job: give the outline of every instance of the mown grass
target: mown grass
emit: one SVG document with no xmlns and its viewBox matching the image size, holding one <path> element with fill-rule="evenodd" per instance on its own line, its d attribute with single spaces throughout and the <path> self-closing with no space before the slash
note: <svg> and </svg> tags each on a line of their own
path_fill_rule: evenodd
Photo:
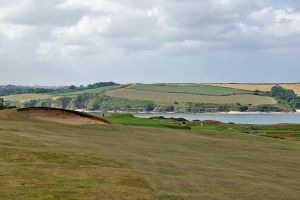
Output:
<svg viewBox="0 0 300 200">
<path fill-rule="evenodd" d="M 245 125 L 241 124 L 230 124 L 213 121 L 185 121 L 169 118 L 171 119 L 157 118 L 137 118 L 132 115 L 128 114 L 116 114 L 106 117 L 106 119 L 114 123 L 117 123 L 125 125 L 140 126 L 161 128 L 183 129 L 214 134 L 219 133 L 235 133 L 254 134 L 252 135 L 271 137 L 281 139 L 300 140 L 300 125 L 296 124 L 289 124 L 267 125 L 253 125 L 249 124 Z"/>
<path fill-rule="evenodd" d="M 115 123 L 119 123 L 124 125 L 141 126 L 149 127 L 164 128 L 179 129 L 183 129 L 190 130 L 190 127 L 186 125 L 181 122 L 175 120 L 169 119 L 168 120 L 164 119 L 157 119 L 159 118 L 153 119 L 137 118 L 132 115 L 128 114 L 114 114 L 107 117 L 105 118 L 108 120 Z"/>
<path fill-rule="evenodd" d="M 244 90 L 229 88 L 219 87 L 215 86 L 203 85 L 197 84 L 199 85 L 193 84 L 195 85 L 189 85 L 169 84 L 136 84 L 131 86 L 127 88 L 129 88 L 138 90 L 151 91 L 155 91 L 173 93 L 185 93 L 192 94 L 213 95 L 222 95 L 243 94 L 251 94 L 252 92 Z"/>
<path fill-rule="evenodd" d="M 90 125 L 84 125 L 76 126 L 28 119 L 20 113 L 11 110 L 0 112 L 0 173 L 1 179 L 0 196 L 4 199 L 153 199 L 168 200 L 172 199 L 189 200 L 214 200 L 218 199 L 227 200 L 274 200 L 298 200 L 300 195 L 300 156 L 300 145 L 298 141 L 281 140 L 242 133 L 232 129 L 206 130 L 180 130 L 165 128 L 156 128 L 138 126 L 114 124 L 104 126 Z"/>
<path fill-rule="evenodd" d="M 19 112 L 14 114 L 19 117 L 10 116 L 11 112 L 3 111 L 0 115 L 0 186 L 0 195 L 1 199 L 31 199 L 119 199 L 146 199 L 151 200 L 156 198 L 154 193 L 143 177 L 142 177 L 126 164 L 115 161 L 109 158 L 104 158 L 99 155 L 83 153 L 79 151 L 70 150 L 70 148 L 65 149 L 63 145 L 58 145 L 55 141 L 49 142 L 42 138 L 38 139 L 33 135 L 40 131 L 51 133 L 46 128 L 39 128 L 40 123 L 33 123 L 25 119 L 21 123 L 27 127 L 16 126 L 14 119 L 21 120 Z"/>
</svg>

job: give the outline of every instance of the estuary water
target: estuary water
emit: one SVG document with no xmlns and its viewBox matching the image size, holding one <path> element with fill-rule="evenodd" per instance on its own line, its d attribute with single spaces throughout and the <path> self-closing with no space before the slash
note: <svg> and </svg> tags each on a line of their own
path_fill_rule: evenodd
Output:
<svg viewBox="0 0 300 200">
<path fill-rule="evenodd" d="M 233 122 L 231 123 L 252 124 L 274 124 L 285 123 L 300 124 L 300 113 L 281 113 L 271 114 L 267 113 L 251 114 L 244 114 L 246 113 L 240 114 L 206 114 L 208 113 L 203 114 L 199 113 L 200 114 L 189 114 L 167 113 L 151 113 L 143 114 L 133 114 L 137 117 L 146 118 L 157 116 L 162 116 L 168 118 L 174 117 L 175 118 L 184 118 L 191 121 L 192 120 L 213 120 L 222 122 L 226 123 Z"/>
</svg>

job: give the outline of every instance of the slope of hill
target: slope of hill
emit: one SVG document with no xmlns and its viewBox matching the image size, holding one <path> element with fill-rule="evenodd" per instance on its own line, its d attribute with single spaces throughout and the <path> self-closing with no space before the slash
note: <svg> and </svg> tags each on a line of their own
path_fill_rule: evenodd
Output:
<svg viewBox="0 0 300 200">
<path fill-rule="evenodd" d="M 41 94 L 24 94 L 5 96 L 4 97 L 8 105 L 22 107 L 53 107 L 74 109 L 122 111 L 146 111 L 169 112 L 217 112 L 240 111 L 273 111 L 278 112 L 283 111 L 288 112 L 296 110 L 292 106 L 284 102 L 280 102 L 266 94 L 257 94 L 250 90 L 245 90 L 215 86 L 211 86 L 200 84 L 133 84 L 129 85 L 115 85 L 98 88 L 88 89 L 82 89 L 60 92 Z"/>
<path fill-rule="evenodd" d="M 172 199 L 189 200 L 199 199 L 212 200 L 218 199 L 227 200 L 249 199 L 264 200 L 298 200 L 300 193 L 300 179 L 299 174 L 300 156 L 300 147 L 298 141 L 288 141 L 246 134 L 234 129 L 206 129 L 202 130 L 200 126 L 194 130 L 178 130 L 172 129 L 128 126 L 113 124 L 104 126 L 94 125 L 74 125 L 43 121 L 29 118 L 25 115 L 14 110 L 0 111 L 0 195 L 2 199 L 84 199 L 131 200 L 168 200 Z"/>
<path fill-rule="evenodd" d="M 253 92 L 244 90 L 228 88 L 212 86 L 201 84 L 136 84 L 126 87 L 129 89 L 139 90 L 146 91 L 167 92 L 168 93 L 184 93 L 191 94 L 212 95 L 216 95 L 220 96 L 224 95 L 245 94 L 253 94 L 251 93 Z"/>
<path fill-rule="evenodd" d="M 207 84 L 211 86 L 222 87 L 227 88 L 244 90 L 253 91 L 257 90 L 262 91 L 271 91 L 272 87 L 276 86 L 274 85 L 279 85 L 284 88 L 287 89 L 292 90 L 298 95 L 300 95 L 300 84 L 298 83 L 292 84 L 294 83 L 288 84 L 246 84 L 240 83 L 242 84 L 232 84 L 223 83 L 219 84 Z"/>
<path fill-rule="evenodd" d="M 23 108 L 16 110 L 26 115 L 27 117 L 40 120 L 56 122 L 60 123 L 77 125 L 88 124 L 98 124 L 103 125 L 108 123 L 107 121 L 98 117 L 84 113 L 64 109 L 52 108 L 41 107 L 37 108 Z"/>
<path fill-rule="evenodd" d="M 277 104 L 276 100 L 270 97 L 260 96 L 247 94 L 225 95 L 227 96 L 219 95 L 206 95 L 194 94 L 179 92 L 178 93 L 172 92 L 165 92 L 145 90 L 140 90 L 128 88 L 120 88 L 122 89 L 110 90 L 104 93 L 107 95 L 113 97 L 140 100 L 147 100 L 165 102 L 171 103 L 178 102 L 185 102 L 213 104 L 235 104 L 239 103 L 244 105 L 253 104 L 251 105 L 272 104 Z"/>
</svg>

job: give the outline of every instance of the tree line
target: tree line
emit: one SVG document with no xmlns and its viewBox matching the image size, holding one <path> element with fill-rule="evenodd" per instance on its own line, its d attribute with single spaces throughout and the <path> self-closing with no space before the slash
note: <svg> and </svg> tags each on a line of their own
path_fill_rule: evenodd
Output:
<svg viewBox="0 0 300 200">
<path fill-rule="evenodd" d="M 300 96 L 297 96 L 293 90 L 284 89 L 284 88 L 278 85 L 272 87 L 271 92 L 269 92 L 269 94 L 270 96 L 275 98 L 276 99 L 281 103 L 286 103 L 293 107 L 293 108 L 298 109 L 300 108 Z"/>
<path fill-rule="evenodd" d="M 81 85 L 81 86 L 78 87 L 73 85 L 69 86 L 59 87 L 39 87 L 22 86 L 10 85 L 0 86 L 0 96 L 14 95 L 19 94 L 33 93 L 37 94 L 54 93 L 61 93 L 75 91 L 88 89 L 92 89 L 104 87 L 109 86 L 119 85 L 119 84 L 112 82 L 100 82 L 98 83 L 90 84 L 86 86 Z"/>
</svg>

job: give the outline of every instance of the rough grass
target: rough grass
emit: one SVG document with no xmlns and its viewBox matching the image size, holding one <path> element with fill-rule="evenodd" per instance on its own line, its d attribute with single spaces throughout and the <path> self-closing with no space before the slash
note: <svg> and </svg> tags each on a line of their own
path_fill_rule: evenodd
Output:
<svg viewBox="0 0 300 200">
<path fill-rule="evenodd" d="M 237 89 L 252 91 L 258 90 L 261 91 L 271 91 L 272 87 L 276 85 L 274 84 L 208 84 L 208 85 L 221 87 Z M 286 89 L 292 90 L 298 95 L 300 95 L 300 84 L 278 84 L 281 86 Z"/>
<path fill-rule="evenodd" d="M 46 124 L 25 119 L 21 114 L 11 111 L 2 111 L 0 114 L 0 154 L 0 195 L 1 199 L 76 199 L 124 199 L 128 200 L 137 199 L 146 199 L 151 200 L 157 197 L 143 177 L 125 163 L 117 162 L 109 158 L 104 158 L 96 152 L 92 154 L 84 153 L 79 150 L 75 150 L 70 146 L 65 148 L 63 142 L 56 142 L 54 138 L 50 139 L 53 136 L 51 128 L 59 128 L 59 124 L 53 123 Z M 72 138 L 72 133 L 67 133 L 68 127 L 62 126 L 63 132 L 57 131 L 61 134 L 69 134 Z M 44 134 L 45 138 L 38 137 L 40 133 Z"/>
<path fill-rule="evenodd" d="M 172 93 L 152 91 L 145 91 L 126 88 L 120 88 L 122 89 L 110 90 L 105 92 L 106 95 L 113 97 L 130 99 L 139 100 L 148 100 L 166 102 L 170 102 L 172 103 L 176 101 L 179 102 L 207 103 L 216 104 L 237 104 L 235 103 L 246 104 L 258 105 L 265 104 L 276 104 L 277 102 L 276 100 L 270 97 L 245 94 L 236 95 L 222 96 L 200 95 L 195 94 L 177 93 Z"/>
<path fill-rule="evenodd" d="M 0 112 L 0 172 L 1 180 L 0 195 L 2 199 L 153 199 L 168 200 L 173 199 L 202 200 L 214 200 L 218 199 L 227 200 L 298 200 L 300 195 L 300 156 L 300 144 L 296 141 L 287 141 L 241 133 L 231 129 L 201 130 L 190 131 L 161 128 L 140 127 L 115 124 L 102 127 L 89 125 L 75 126 L 31 120 L 13 110 Z"/>
<path fill-rule="evenodd" d="M 190 85 L 170 84 L 136 84 L 128 87 L 129 88 L 138 90 L 149 91 L 167 92 L 170 93 L 184 93 L 193 94 L 214 95 L 222 95 L 241 94 L 247 94 L 251 93 L 251 92 L 243 90 L 228 88 L 211 86 L 207 85 L 196 84 Z"/>
</svg>

